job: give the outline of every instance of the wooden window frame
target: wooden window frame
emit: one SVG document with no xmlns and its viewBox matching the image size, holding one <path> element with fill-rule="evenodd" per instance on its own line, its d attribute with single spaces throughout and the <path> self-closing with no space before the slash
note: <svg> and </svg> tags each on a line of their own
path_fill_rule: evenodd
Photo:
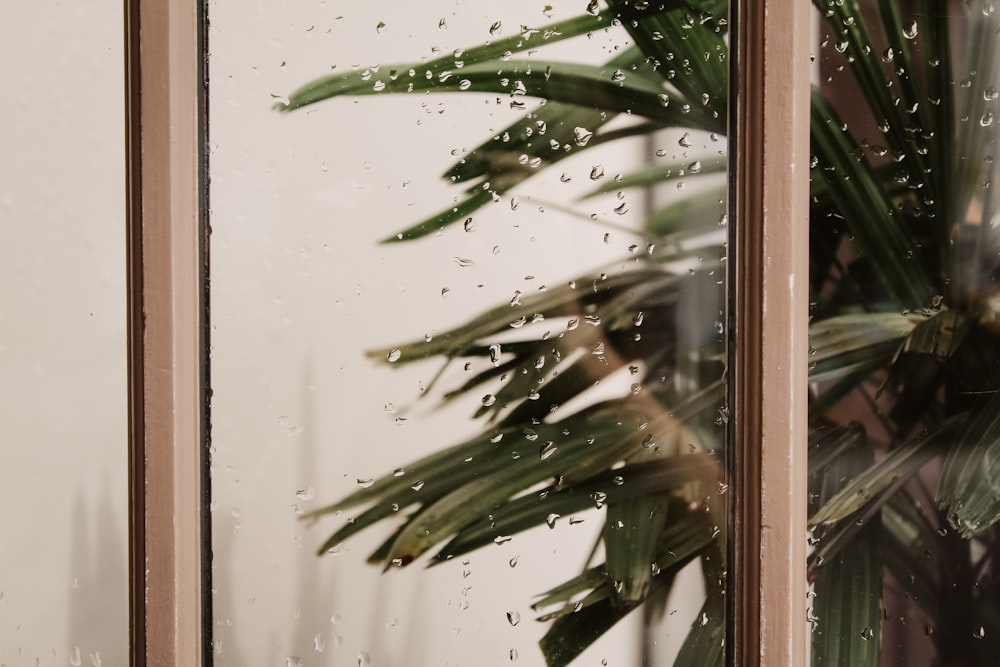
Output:
<svg viewBox="0 0 1000 667">
<path fill-rule="evenodd" d="M 130 515 L 130 634 L 132 666 L 196 667 L 211 664 L 210 554 L 207 467 L 203 450 L 207 441 L 207 243 L 205 153 L 207 112 L 204 0 L 126 0 L 126 87 Z M 732 392 L 729 398 L 734 499 L 731 509 L 734 536 L 729 545 L 728 664 L 749 666 L 806 665 L 806 380 L 808 295 L 808 236 L 809 90 L 809 3 L 784 0 L 732 0 L 737 39 L 732 125 L 734 223 L 731 227 L 729 276 L 733 290 L 730 318 Z"/>
</svg>

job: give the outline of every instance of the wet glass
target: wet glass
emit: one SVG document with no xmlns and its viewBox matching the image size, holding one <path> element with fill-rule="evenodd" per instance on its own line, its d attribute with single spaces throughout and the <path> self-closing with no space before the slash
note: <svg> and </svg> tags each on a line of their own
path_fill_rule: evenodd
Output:
<svg viewBox="0 0 1000 667">
<path fill-rule="evenodd" d="M 817 78 L 812 107 L 811 318 L 810 562 L 813 663 L 864 665 L 987 665 L 1000 656 L 1000 535 L 996 523 L 1000 515 L 1000 350 L 997 279 L 1000 275 L 996 170 L 1000 16 L 992 2 L 818 2 Z"/>
<path fill-rule="evenodd" d="M 89 3 L 22 3 L 5 5 L 0 26 L 0 56 L 6 64 L 0 76 L 5 92 L 0 170 L 0 472 L 0 665 L 123 665 L 128 661 L 126 308 L 125 289 L 123 3 Z"/>
<path fill-rule="evenodd" d="M 468 3 L 246 3 L 209 2 L 212 436 L 214 651 L 216 665 L 427 664 L 597 664 L 721 664 L 724 644 L 725 516 L 724 411 L 728 22 L 726 2 L 695 2 L 668 9 L 631 3 L 519 2 L 485 6 Z"/>
</svg>

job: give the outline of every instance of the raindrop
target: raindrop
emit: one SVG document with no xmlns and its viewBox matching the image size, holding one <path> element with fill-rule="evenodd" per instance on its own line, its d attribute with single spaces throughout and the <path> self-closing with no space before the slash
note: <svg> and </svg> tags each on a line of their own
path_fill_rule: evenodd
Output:
<svg viewBox="0 0 1000 667">
<path fill-rule="evenodd" d="M 80 667 L 82 663 L 81 655 L 80 654 L 80 650 L 78 646 L 74 646 L 71 654 L 70 655 L 70 665 L 73 667 Z"/>
<path fill-rule="evenodd" d="M 310 486 L 303 489 L 297 490 L 296 495 L 300 500 L 311 500 L 315 495 L 315 489 Z"/>
<path fill-rule="evenodd" d="M 998 99 L 998 92 L 996 88 L 992 86 L 988 86 L 984 91 L 983 96 L 986 101 L 990 101 Z"/>
<path fill-rule="evenodd" d="M 692 146 L 689 132 L 688 134 L 686 131 L 678 141 L 678 143 L 681 147 L 688 148 Z"/>
<path fill-rule="evenodd" d="M 890 47 L 883 52 L 882 61 L 886 63 L 891 63 L 894 59 L 894 50 Z"/>
<path fill-rule="evenodd" d="M 393 363 L 397 361 L 401 358 L 401 350 L 397 348 L 392 348 L 389 352 L 386 357 L 388 362 Z"/>
<path fill-rule="evenodd" d="M 597 0 L 590 0 L 586 8 L 587 13 L 592 14 L 590 15 L 597 16 L 599 13 L 599 6 Z"/>
<path fill-rule="evenodd" d="M 300 657 L 294 656 L 289 656 L 286 660 L 286 667 L 303 667 L 303 663 Z"/>
<path fill-rule="evenodd" d="M 595 181 L 601 179 L 605 174 L 604 166 L 599 164 L 592 167 L 590 174 L 590 179 Z"/>
<path fill-rule="evenodd" d="M 509 567 L 514 568 L 518 563 L 518 559 L 519 559 L 518 555 L 515 555 L 508 561 Z"/>
<path fill-rule="evenodd" d="M 469 89 L 472 84 L 470 80 L 466 79 L 462 79 L 459 83 L 459 89 L 464 91 Z"/>
<path fill-rule="evenodd" d="M 424 481 L 419 480 L 417 481 L 411 485 L 411 489 L 414 491 L 419 491 L 424 487 L 425 483 Z"/>
<path fill-rule="evenodd" d="M 620 69 L 616 69 L 612 74 L 612 81 L 621 83 L 625 80 L 625 76 L 624 72 Z"/>
<path fill-rule="evenodd" d="M 482 403 L 485 407 L 489 407 L 495 404 L 497 400 L 495 396 L 491 394 L 486 394 L 482 399 Z"/>
<path fill-rule="evenodd" d="M 593 135 L 593 133 L 587 129 L 582 127 L 576 127 L 574 130 L 575 143 L 579 146 L 585 146 L 589 142 Z"/>
<path fill-rule="evenodd" d="M 498 545 L 504 544 L 512 540 L 512 536 L 508 535 L 501 535 L 494 538 L 494 543 Z"/>
<path fill-rule="evenodd" d="M 377 92 L 383 91 L 385 89 L 386 85 L 383 81 L 379 80 L 377 80 L 373 85 L 373 90 Z"/>
<path fill-rule="evenodd" d="M 992 2 L 988 2 L 983 6 L 982 13 L 984 16 L 989 17 L 993 15 L 995 10 L 994 6 Z"/>
<path fill-rule="evenodd" d="M 377 35 L 378 34 L 383 34 L 385 30 L 386 26 L 385 22 L 379 21 L 376 26 Z"/>
<path fill-rule="evenodd" d="M 539 453 L 539 457 L 541 460 L 545 460 L 552 456 L 557 450 L 557 446 L 551 441 L 548 441 L 540 447 Z"/>
<path fill-rule="evenodd" d="M 904 27 L 902 32 L 904 37 L 909 40 L 912 40 L 916 38 L 918 34 L 918 26 L 916 21 L 914 20 L 908 27 Z"/>
<path fill-rule="evenodd" d="M 691 174 L 696 174 L 702 172 L 702 164 L 698 161 L 694 161 L 688 165 L 688 172 Z"/>
<path fill-rule="evenodd" d="M 465 232 L 471 232 L 475 231 L 475 224 L 472 217 L 465 219 L 463 226 Z"/>
<path fill-rule="evenodd" d="M 546 523 L 550 529 L 554 529 L 556 524 L 557 519 L 559 519 L 560 515 L 556 513 L 549 513 L 546 518 Z"/>
<path fill-rule="evenodd" d="M 357 484 L 362 488 L 370 488 L 374 483 L 374 479 L 370 478 L 357 478 Z"/>
<path fill-rule="evenodd" d="M 509 652 L 509 657 L 511 662 L 517 661 L 519 656 L 518 652 L 516 648 L 511 648 Z"/>
<path fill-rule="evenodd" d="M 981 126 L 985 127 L 989 127 L 993 122 L 993 116 L 992 112 L 988 111 L 983 114 L 979 121 Z"/>
<path fill-rule="evenodd" d="M 664 93 L 658 94 L 659 101 L 663 107 L 667 107 L 669 105 L 670 99 L 668 95 Z"/>
<path fill-rule="evenodd" d="M 364 651 L 358 655 L 358 667 L 371 667 L 371 658 L 368 652 Z"/>
<path fill-rule="evenodd" d="M 496 366 L 498 365 L 501 353 L 501 345 L 494 343 L 489 346 L 489 350 L 490 360 L 493 365 Z"/>
<path fill-rule="evenodd" d="M 617 207 L 613 209 L 615 213 L 619 215 L 623 215 L 627 213 L 629 209 L 627 203 L 624 202 Z"/>
<path fill-rule="evenodd" d="M 489 31 L 491 35 L 495 35 L 501 31 L 502 25 L 502 21 L 496 21 L 490 26 Z"/>
<path fill-rule="evenodd" d="M 508 621 L 511 626 L 517 626 L 521 620 L 520 613 L 516 611 L 507 611 L 506 616 Z"/>
<path fill-rule="evenodd" d="M 866 627 L 861 631 L 860 636 L 865 640 L 869 640 L 874 637 L 874 633 L 872 629 L 868 627 Z"/>
</svg>

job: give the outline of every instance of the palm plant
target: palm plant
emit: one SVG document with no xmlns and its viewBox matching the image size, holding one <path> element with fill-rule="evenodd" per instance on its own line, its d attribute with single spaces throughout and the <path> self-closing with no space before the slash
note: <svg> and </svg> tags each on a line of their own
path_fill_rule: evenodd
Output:
<svg viewBox="0 0 1000 667">
<path fill-rule="evenodd" d="M 935 665 L 986 664 L 1000 654 L 1000 529 L 1000 332 L 994 282 L 999 264 L 994 236 L 992 129 L 998 71 L 995 34 L 1000 26 L 989 1 L 814 0 L 823 21 L 821 51 L 829 76 L 812 95 L 810 414 L 809 458 L 813 663 L 875 665 L 901 651 L 920 649 Z M 682 567 L 700 561 L 707 593 L 701 615 L 689 632 L 676 664 L 722 664 L 724 649 L 724 477 L 719 461 L 723 441 L 722 335 L 710 325 L 693 350 L 677 336 L 678 305 L 687 293 L 716 283 L 724 268 L 724 250 L 709 240 L 724 221 L 725 187 L 711 187 L 650 212 L 643 228 L 650 250 L 613 274 L 584 275 L 563 287 L 487 310 L 441 336 L 372 351 L 371 358 L 398 365 L 429 359 L 483 361 L 481 371 L 445 393 L 446 399 L 493 390 L 473 417 L 485 420 L 480 435 L 407 465 L 310 516 L 364 508 L 328 539 L 321 552 L 378 523 L 399 524 L 369 561 L 402 567 L 430 552 L 433 565 L 567 514 L 603 508 L 603 561 L 543 594 L 535 605 L 551 623 L 541 647 L 549 665 L 563 665 L 634 608 L 656 616 Z M 433 60 L 336 74 L 316 80 L 290 95 L 285 112 L 337 96 L 426 92 L 517 94 L 545 102 L 462 157 L 444 176 L 463 191 L 446 209 L 401 231 L 386 242 L 411 241 L 457 223 L 552 165 L 598 146 L 672 128 L 726 135 L 728 4 L 719 0 L 610 1 L 604 10 L 592 1 L 583 15 Z M 527 50 L 607 29 L 627 31 L 632 45 L 602 66 L 521 58 Z M 710 181 L 726 168 L 716 152 L 680 164 L 640 169 L 597 191 L 652 187 L 671 174 Z M 571 412 L 560 407 L 623 367 L 632 371 L 632 393 Z M 530 324 L 541 320 L 568 324 L 559 336 Z M 971 45 L 968 59 L 956 50 L 957 36 Z M 835 83 L 855 89 L 846 105 Z M 514 325 L 520 335 L 494 342 Z M 699 269 L 678 268 L 697 256 Z"/>
</svg>

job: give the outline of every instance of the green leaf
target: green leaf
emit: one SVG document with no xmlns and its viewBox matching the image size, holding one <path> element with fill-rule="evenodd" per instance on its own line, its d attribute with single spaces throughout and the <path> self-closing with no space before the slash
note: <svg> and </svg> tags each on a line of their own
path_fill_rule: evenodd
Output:
<svg viewBox="0 0 1000 667">
<path fill-rule="evenodd" d="M 989 401 L 971 416 L 957 443 L 950 449 L 944 463 L 938 496 L 938 502 L 941 508 L 947 512 L 949 522 L 963 537 L 970 538 L 980 534 L 1000 520 L 1000 393 L 996 393 Z"/>
<path fill-rule="evenodd" d="M 895 313 L 876 312 L 841 315 L 813 322 L 809 327 L 810 361 L 809 378 L 811 382 L 827 381 L 841 378 L 860 368 L 869 368 L 888 363 L 908 335 L 913 331 L 915 324 L 909 317 Z"/>
<path fill-rule="evenodd" d="M 881 641 L 881 615 L 882 565 L 878 551 L 881 529 L 880 518 L 877 514 L 866 519 L 847 544 L 815 568 L 813 608 L 812 665 L 842 665 L 878 667 Z M 828 501 L 844 492 L 844 481 L 871 469 L 875 457 L 869 447 L 852 448 L 828 464 L 822 473 L 821 500 Z"/>
<path fill-rule="evenodd" d="M 439 561 L 447 560 L 492 543 L 498 538 L 514 535 L 552 520 L 566 521 L 571 514 L 608 506 L 613 503 L 625 503 L 631 499 L 679 488 L 693 480 L 718 481 L 722 472 L 718 460 L 710 454 L 686 454 L 608 471 L 576 484 L 561 483 L 515 498 L 497 506 L 493 512 L 459 531 L 455 538 L 436 556 Z M 683 519 L 672 523 L 664 539 L 673 539 L 671 529 L 683 524 Z M 647 570 L 654 561 L 655 548 L 646 563 Z M 657 544 L 662 537 L 657 533 Z"/>
<path fill-rule="evenodd" d="M 428 62 L 417 61 L 410 63 L 393 65 L 340 74 L 331 75 L 317 79 L 299 88 L 290 95 L 288 104 L 274 107 L 279 111 L 290 111 L 338 95 L 343 88 L 365 88 L 373 79 L 375 74 L 384 70 L 389 77 L 412 69 L 430 73 L 432 78 L 439 77 L 445 72 L 460 70 L 464 67 L 502 59 L 509 53 L 514 53 L 536 48 L 544 44 L 553 44 L 566 39 L 582 35 L 609 25 L 609 17 L 607 11 L 594 15 L 585 14 L 552 24 L 539 30 L 527 30 L 519 35 L 461 50 Z"/>
<path fill-rule="evenodd" d="M 812 143 L 819 169 L 814 169 L 825 181 L 853 236 L 853 245 L 859 256 L 870 262 L 883 287 L 891 299 L 907 308 L 923 307 L 931 301 L 934 282 L 912 231 L 907 226 L 901 214 L 867 161 L 857 153 L 857 146 L 834 110 L 821 94 L 815 91 L 812 97 Z"/>
<path fill-rule="evenodd" d="M 932 458 L 952 442 L 963 415 L 959 415 L 944 422 L 932 432 L 897 447 L 882 460 L 851 476 L 846 484 L 836 494 L 829 498 L 809 520 L 809 526 L 815 527 L 821 524 L 842 520 L 872 503 L 886 500 L 880 494 L 890 488 L 897 488 Z"/>
</svg>

